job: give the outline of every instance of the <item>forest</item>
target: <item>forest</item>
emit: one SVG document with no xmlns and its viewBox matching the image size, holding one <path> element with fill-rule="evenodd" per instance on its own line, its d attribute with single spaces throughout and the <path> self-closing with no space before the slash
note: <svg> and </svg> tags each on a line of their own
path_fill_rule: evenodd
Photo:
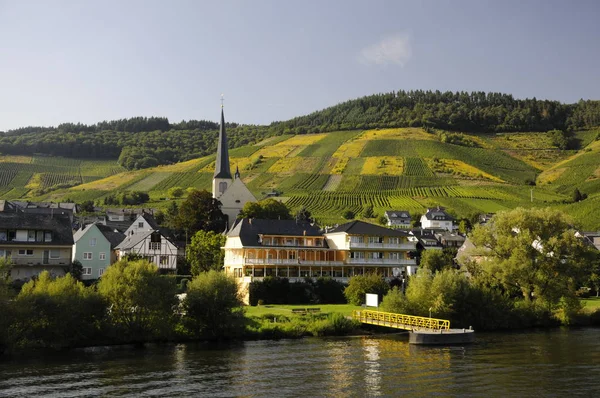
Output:
<svg viewBox="0 0 600 398">
<path fill-rule="evenodd" d="M 483 133 L 547 131 L 553 130 L 566 131 L 592 127 L 600 125 L 600 101 L 582 100 L 575 104 L 564 104 L 556 101 L 531 99 L 516 99 L 510 94 L 477 92 L 401 91 L 372 95 L 352 100 L 303 116 L 265 126 L 230 123 L 226 124 L 230 148 L 258 142 L 270 136 L 286 134 L 303 134 L 347 130 L 399 127 L 421 127 L 460 132 Z M 0 154 L 27 155 L 39 154 L 79 158 L 119 159 L 119 163 L 128 169 L 137 169 L 179 162 L 215 153 L 219 124 L 204 120 L 193 120 L 171 123 L 165 117 L 134 117 L 87 125 L 79 123 L 63 123 L 56 127 L 25 127 L 0 133 Z"/>
</svg>

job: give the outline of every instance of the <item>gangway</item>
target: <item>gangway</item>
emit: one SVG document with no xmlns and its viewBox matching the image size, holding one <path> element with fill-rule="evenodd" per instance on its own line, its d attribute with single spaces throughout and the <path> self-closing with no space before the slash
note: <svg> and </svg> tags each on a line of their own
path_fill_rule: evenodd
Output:
<svg viewBox="0 0 600 398">
<path fill-rule="evenodd" d="M 353 310 L 352 318 L 362 323 L 412 331 L 421 329 L 434 330 L 450 330 L 450 321 L 448 320 L 424 317 L 385 312 L 369 310 Z"/>
</svg>

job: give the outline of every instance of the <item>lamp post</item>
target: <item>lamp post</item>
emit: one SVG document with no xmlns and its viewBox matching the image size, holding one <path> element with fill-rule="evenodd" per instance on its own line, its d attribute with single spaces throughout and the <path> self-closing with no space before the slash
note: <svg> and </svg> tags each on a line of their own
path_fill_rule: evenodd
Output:
<svg viewBox="0 0 600 398">
<path fill-rule="evenodd" d="M 429 318 L 430 320 L 429 325 L 431 329 L 431 317 L 432 307 L 430 307 L 429 310 Z"/>
</svg>

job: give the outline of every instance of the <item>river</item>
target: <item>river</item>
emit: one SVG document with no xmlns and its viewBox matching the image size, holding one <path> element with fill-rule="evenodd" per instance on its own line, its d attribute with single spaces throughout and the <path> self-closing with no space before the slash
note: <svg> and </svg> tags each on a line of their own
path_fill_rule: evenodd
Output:
<svg viewBox="0 0 600 398">
<path fill-rule="evenodd" d="M 594 395 L 600 393 L 600 328 L 542 330 L 507 333 L 479 333 L 475 344 L 468 346 L 430 347 L 408 345 L 406 335 L 363 337 L 240 342 L 232 344 L 192 344 L 153 346 L 142 349 L 127 347 L 96 348 L 24 357 L 5 357 L 0 359 L 0 396 L 12 397 L 157 396 L 224 396 L 397 396 L 401 395 L 480 396 L 555 396 Z"/>
</svg>

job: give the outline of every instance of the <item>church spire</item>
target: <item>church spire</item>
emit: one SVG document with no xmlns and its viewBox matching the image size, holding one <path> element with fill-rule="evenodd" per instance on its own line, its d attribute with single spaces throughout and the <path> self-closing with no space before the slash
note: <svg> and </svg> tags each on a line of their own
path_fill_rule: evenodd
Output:
<svg viewBox="0 0 600 398">
<path fill-rule="evenodd" d="M 238 165 L 236 163 L 236 170 L 234 176 L 235 179 L 239 179 L 241 175 L 240 174 Z"/>
<path fill-rule="evenodd" d="M 221 121 L 220 128 L 216 158 L 214 178 L 219 178 L 232 179 L 230 170 L 228 150 L 227 140 L 224 117 L 223 105 L 222 103 Z"/>
</svg>

